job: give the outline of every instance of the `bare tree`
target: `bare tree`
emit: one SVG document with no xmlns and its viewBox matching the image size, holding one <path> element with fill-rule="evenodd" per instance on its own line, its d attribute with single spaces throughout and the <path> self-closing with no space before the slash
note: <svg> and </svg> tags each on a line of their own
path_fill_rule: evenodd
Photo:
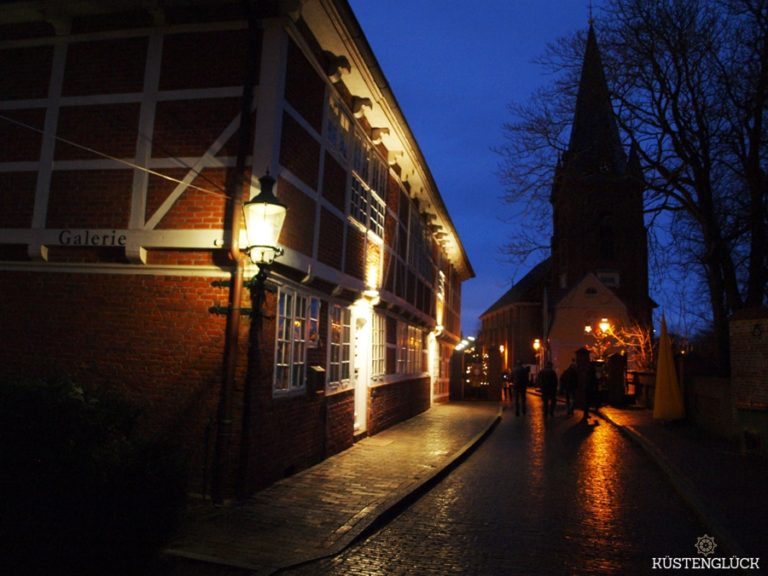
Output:
<svg viewBox="0 0 768 576">
<path fill-rule="evenodd" d="M 652 226 L 663 227 L 672 240 L 667 251 L 653 250 L 651 259 L 666 270 L 679 270 L 688 278 L 698 272 L 709 296 L 709 312 L 718 344 L 719 365 L 728 368 L 728 316 L 744 306 L 761 306 L 766 300 L 768 227 L 766 214 L 768 150 L 768 0 L 609 0 L 596 29 L 620 127 L 626 142 L 634 144 L 641 158 L 648 187 L 646 206 Z M 546 62 L 558 75 L 551 88 L 537 93 L 526 107 L 513 108 L 516 120 L 505 125 L 508 146 L 500 150 L 510 201 L 526 195 L 537 203 L 539 214 L 546 213 L 545 190 L 552 177 L 552 163 L 546 179 L 545 150 L 553 157 L 563 150 L 576 79 L 573 70 L 584 50 L 575 49 L 584 38 L 583 32 L 549 47 Z M 517 252 L 525 239 L 518 237 Z"/>
</svg>

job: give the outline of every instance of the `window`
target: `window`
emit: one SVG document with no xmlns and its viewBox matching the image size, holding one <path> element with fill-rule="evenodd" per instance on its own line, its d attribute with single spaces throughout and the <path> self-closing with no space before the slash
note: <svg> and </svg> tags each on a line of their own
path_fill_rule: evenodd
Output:
<svg viewBox="0 0 768 576">
<path fill-rule="evenodd" d="M 620 286 L 620 276 L 619 272 L 613 271 L 600 271 L 596 273 L 599 279 L 605 286 L 615 288 Z"/>
<path fill-rule="evenodd" d="M 386 371 L 386 347 L 385 328 L 386 322 L 384 316 L 378 313 L 374 313 L 372 325 L 372 349 L 371 374 L 374 378 L 384 375 Z"/>
<path fill-rule="evenodd" d="M 424 359 L 426 351 L 423 342 L 423 331 L 416 327 L 405 323 L 399 322 L 397 326 L 397 353 L 396 372 L 402 374 L 408 374 L 422 372 L 425 366 Z"/>
<path fill-rule="evenodd" d="M 325 134 L 328 147 L 349 162 L 353 175 L 350 196 L 350 216 L 364 228 L 383 238 L 386 209 L 385 201 L 388 173 L 388 166 L 363 130 L 354 128 L 352 118 L 340 100 L 332 95 L 328 101 L 328 106 L 325 130 Z"/>
<path fill-rule="evenodd" d="M 329 387 L 335 389 L 350 386 L 351 314 L 350 310 L 335 303 L 331 308 L 330 329 L 331 333 L 329 339 L 330 350 L 329 375 Z"/>
<path fill-rule="evenodd" d="M 396 373 L 401 374 L 406 373 L 407 363 L 407 356 L 408 344 L 407 340 L 408 334 L 408 328 L 407 324 L 398 321 L 397 328 Z"/>
<path fill-rule="evenodd" d="M 350 199 L 350 215 L 368 230 L 383 238 L 386 206 L 382 198 L 385 194 L 388 169 L 363 132 L 358 130 L 355 134 L 352 164 L 353 172 L 352 187 Z"/>
<path fill-rule="evenodd" d="M 308 343 L 313 339 L 312 329 L 316 332 L 320 305 L 319 300 L 287 288 L 281 288 L 278 297 L 278 310 L 277 325 L 275 371 L 273 391 L 277 394 L 303 388 L 305 384 L 306 374 L 306 352 Z"/>
<path fill-rule="evenodd" d="M 408 263 L 426 279 L 432 282 L 435 274 L 433 261 L 430 253 L 428 241 L 428 235 L 426 227 L 422 222 L 418 211 L 414 205 L 409 212 L 409 232 Z"/>
<path fill-rule="evenodd" d="M 328 103 L 326 126 L 326 136 L 329 146 L 344 158 L 348 158 L 349 150 L 349 137 L 351 125 L 351 121 L 338 99 L 331 97 Z"/>
</svg>

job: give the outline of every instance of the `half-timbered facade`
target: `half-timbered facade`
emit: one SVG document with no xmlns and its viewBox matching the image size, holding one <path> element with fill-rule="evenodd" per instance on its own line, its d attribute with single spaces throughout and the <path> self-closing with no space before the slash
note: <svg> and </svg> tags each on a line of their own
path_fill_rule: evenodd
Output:
<svg viewBox="0 0 768 576">
<path fill-rule="evenodd" d="M 9 3 L 0 12 L 0 315 L 3 325 L 0 360 L 3 378 L 64 375 L 86 386 L 109 386 L 143 406 L 146 431 L 173 435 L 184 442 L 197 483 L 191 490 L 205 492 L 218 481 L 230 493 L 238 470 L 247 472 L 241 488 L 248 492 L 350 446 L 358 435 L 373 434 L 448 397 L 448 361 L 460 334 L 461 283 L 474 274 L 427 165 L 347 1 L 321 0 L 259 2 L 182 0 L 170 3 L 110 0 Z M 279 243 L 285 251 L 270 270 L 257 350 L 253 345 L 247 283 L 256 271 L 241 252 L 241 204 L 260 191 L 258 179 L 267 171 L 276 179 L 275 192 L 289 210 Z"/>
</svg>

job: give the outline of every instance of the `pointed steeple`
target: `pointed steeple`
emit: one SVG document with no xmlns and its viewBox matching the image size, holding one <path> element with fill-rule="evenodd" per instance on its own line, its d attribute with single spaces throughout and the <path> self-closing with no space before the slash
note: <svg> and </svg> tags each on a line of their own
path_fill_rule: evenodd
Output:
<svg viewBox="0 0 768 576">
<path fill-rule="evenodd" d="M 622 174 L 626 165 L 626 157 L 621 144 L 594 29 L 590 22 L 575 111 L 566 162 L 569 171 L 587 175 L 597 173 Z"/>
</svg>

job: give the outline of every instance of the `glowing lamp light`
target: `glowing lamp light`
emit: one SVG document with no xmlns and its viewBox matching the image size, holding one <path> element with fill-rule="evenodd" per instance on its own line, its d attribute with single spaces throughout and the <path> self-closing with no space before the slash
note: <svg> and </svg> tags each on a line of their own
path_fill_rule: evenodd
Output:
<svg viewBox="0 0 768 576">
<path fill-rule="evenodd" d="M 607 318 L 602 318 L 599 323 L 598 325 L 600 329 L 603 333 L 607 332 L 610 328 L 610 324 Z"/>
<path fill-rule="evenodd" d="M 283 249 L 278 246 L 278 239 L 286 217 L 287 207 L 276 198 L 273 191 L 275 180 L 268 173 L 259 179 L 261 189 L 260 193 L 244 204 L 243 208 L 246 227 L 247 245 L 245 249 L 253 263 L 260 265 L 271 265 L 275 259 L 283 253 Z"/>
<path fill-rule="evenodd" d="M 533 342 L 533 349 L 538 352 L 539 351 L 541 347 L 541 343 L 540 339 L 536 338 Z"/>
</svg>

